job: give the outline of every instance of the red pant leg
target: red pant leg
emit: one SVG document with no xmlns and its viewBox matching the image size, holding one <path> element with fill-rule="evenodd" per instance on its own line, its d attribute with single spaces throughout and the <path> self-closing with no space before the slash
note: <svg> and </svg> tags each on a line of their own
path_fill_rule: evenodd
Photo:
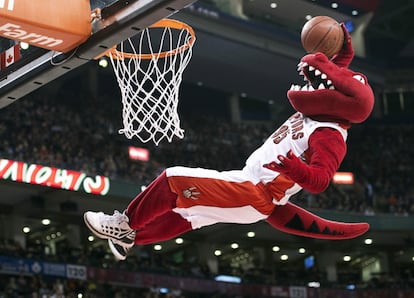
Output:
<svg viewBox="0 0 414 298">
<path fill-rule="evenodd" d="M 148 224 L 142 229 L 137 231 L 135 240 L 135 244 L 142 245 L 154 243 L 163 241 L 171 239 L 175 237 L 188 231 L 192 230 L 191 224 L 180 215 L 172 211 L 169 211 Z"/>
<path fill-rule="evenodd" d="M 148 224 L 152 222 L 157 218 L 171 211 L 176 205 L 177 195 L 170 190 L 165 171 L 161 175 L 156 178 L 147 188 L 131 201 L 127 208 L 125 213 L 129 218 L 130 222 L 129 223 L 132 229 L 139 230 L 143 228 Z"/>
</svg>

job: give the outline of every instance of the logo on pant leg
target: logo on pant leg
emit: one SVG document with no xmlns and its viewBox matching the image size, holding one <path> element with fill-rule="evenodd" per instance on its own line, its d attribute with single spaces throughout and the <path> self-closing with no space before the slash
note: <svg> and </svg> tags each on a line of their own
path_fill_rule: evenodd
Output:
<svg viewBox="0 0 414 298">
<path fill-rule="evenodd" d="M 195 200 L 199 199 L 198 198 L 197 196 L 201 194 L 200 192 L 196 191 L 198 189 L 195 187 L 191 187 L 182 191 L 183 195 L 185 198 L 189 198 Z"/>
</svg>

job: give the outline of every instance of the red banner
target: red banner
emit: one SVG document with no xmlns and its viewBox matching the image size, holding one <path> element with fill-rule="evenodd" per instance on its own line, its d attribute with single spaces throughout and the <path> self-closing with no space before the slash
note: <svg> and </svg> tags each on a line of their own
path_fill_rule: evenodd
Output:
<svg viewBox="0 0 414 298">
<path fill-rule="evenodd" d="M 22 162 L 4 159 L 0 159 L 0 179 L 11 180 L 16 182 L 20 182 L 74 191 L 82 191 L 93 194 L 106 195 L 110 188 L 110 183 L 109 178 L 102 176 L 91 177 L 83 173 L 75 171 L 44 166 L 33 164 L 29 164 Z"/>
</svg>

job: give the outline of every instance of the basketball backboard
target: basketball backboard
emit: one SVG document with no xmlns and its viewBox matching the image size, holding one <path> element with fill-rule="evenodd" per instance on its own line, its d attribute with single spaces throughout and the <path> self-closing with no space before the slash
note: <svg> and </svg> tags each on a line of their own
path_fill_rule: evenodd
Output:
<svg viewBox="0 0 414 298">
<path fill-rule="evenodd" d="M 22 52 L 19 60 L 0 71 L 0 109 L 12 103 L 64 74 L 94 59 L 115 45 L 135 35 L 152 24 L 163 18 L 170 16 L 194 2 L 194 0 L 90 0 L 91 9 L 100 8 L 101 18 L 91 22 L 91 36 L 79 46 L 65 53 L 52 51 L 42 48 L 30 46 L 27 51 Z M 8 9 L 6 5 L 0 9 Z"/>
</svg>

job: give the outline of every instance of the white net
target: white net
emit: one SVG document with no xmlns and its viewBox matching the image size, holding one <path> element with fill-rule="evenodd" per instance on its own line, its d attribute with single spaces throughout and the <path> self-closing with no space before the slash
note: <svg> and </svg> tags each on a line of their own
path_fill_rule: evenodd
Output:
<svg viewBox="0 0 414 298">
<path fill-rule="evenodd" d="M 192 56 L 192 47 L 195 40 L 194 31 L 187 25 L 174 20 L 164 20 L 169 23 L 161 23 L 145 29 L 137 36 L 126 40 L 108 54 L 110 58 L 120 88 L 122 99 L 122 108 L 123 128 L 119 130 L 119 134 L 124 134 L 127 138 L 131 139 L 135 136 L 145 143 L 151 140 L 157 145 L 165 138 L 171 143 L 174 137 L 184 138 L 184 131 L 180 126 L 180 121 L 178 113 L 179 90 L 182 79 L 182 75 Z"/>
</svg>

